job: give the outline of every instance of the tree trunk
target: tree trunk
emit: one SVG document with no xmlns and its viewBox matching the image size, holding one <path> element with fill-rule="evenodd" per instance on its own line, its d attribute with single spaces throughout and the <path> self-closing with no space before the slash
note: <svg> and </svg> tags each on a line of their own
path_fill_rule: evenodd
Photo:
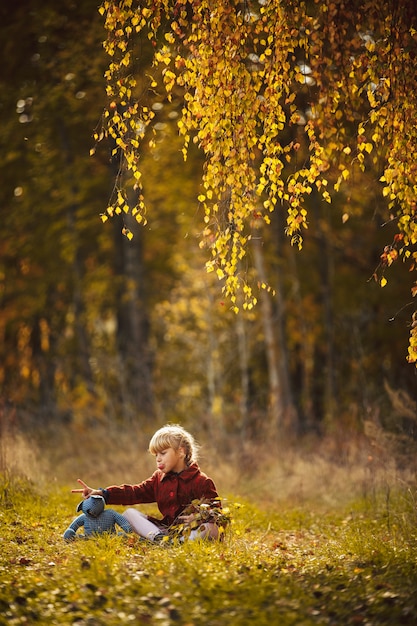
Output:
<svg viewBox="0 0 417 626">
<path fill-rule="evenodd" d="M 300 428 L 304 431 L 313 431 L 316 427 L 316 417 L 314 411 L 314 400 L 313 396 L 314 380 L 314 356 L 315 352 L 314 347 L 314 342 L 310 339 L 311 333 L 306 316 L 305 309 L 303 305 L 303 295 L 299 278 L 297 259 L 297 251 L 295 251 L 293 246 L 290 246 L 289 257 L 292 281 L 292 295 L 297 313 L 297 324 L 300 329 L 302 339 L 296 349 L 296 353 L 294 356 L 296 373 L 294 387 L 296 392 L 297 406 L 299 413 Z"/>
<path fill-rule="evenodd" d="M 72 261 L 71 271 L 72 275 L 72 301 L 74 316 L 74 327 L 76 342 L 75 366 L 73 370 L 75 374 L 74 378 L 80 378 L 90 393 L 94 393 L 94 387 L 93 374 L 90 362 L 91 353 L 89 336 L 86 330 L 84 317 L 85 306 L 82 288 L 83 269 L 80 248 L 76 226 L 78 213 L 80 209 L 80 204 L 76 199 L 80 196 L 78 186 L 74 178 L 72 168 L 74 161 L 67 130 L 64 122 L 60 119 L 58 123 L 58 128 L 61 138 L 63 156 L 67 166 L 66 171 L 68 182 L 68 196 L 70 201 L 67 210 L 67 221 Z"/>
<path fill-rule="evenodd" d="M 284 337 L 283 322 L 283 300 L 281 282 L 278 275 L 277 280 L 276 302 L 277 306 L 275 320 L 273 313 L 270 294 L 264 290 L 261 290 L 260 297 L 262 320 L 264 331 L 268 371 L 269 395 L 269 406 L 270 422 L 273 434 L 278 437 L 296 432 L 297 428 L 297 417 L 291 396 L 287 354 Z M 252 239 L 255 266 L 260 282 L 267 283 L 261 240 L 256 235 Z"/>
<path fill-rule="evenodd" d="M 142 234 L 139 228 L 134 229 L 134 224 L 130 224 L 130 229 L 136 234 L 130 242 L 121 232 L 121 222 L 115 218 L 114 222 L 115 260 L 114 264 L 116 277 L 115 286 L 116 292 L 117 344 L 121 397 L 124 415 L 130 420 L 135 420 L 138 415 L 145 421 L 151 421 L 154 415 L 154 400 L 152 388 L 152 366 L 153 362 L 149 342 L 149 324 L 144 283 L 145 272 L 144 268 Z M 125 223 L 128 219 L 134 220 L 129 216 L 124 216 Z"/>
<path fill-rule="evenodd" d="M 32 363 L 37 373 L 38 381 L 39 398 L 40 412 L 46 422 L 56 418 L 57 412 L 56 401 L 55 378 L 55 365 L 56 359 L 54 358 L 55 348 L 54 334 L 49 332 L 48 339 L 48 348 L 46 352 L 42 344 L 42 331 L 40 318 L 36 317 L 33 321 L 31 329 L 30 340 L 30 346 L 32 354 Z M 46 319 L 45 322 L 50 327 L 49 323 Z"/>
<path fill-rule="evenodd" d="M 325 340 L 324 353 L 324 359 L 322 371 L 324 376 L 323 383 L 323 417 L 325 426 L 328 427 L 331 423 L 334 417 L 336 392 L 335 388 L 334 365 L 334 320 L 332 298 L 333 270 L 333 259 L 332 248 L 330 240 L 330 227 L 327 216 L 320 215 L 318 222 L 318 230 L 319 244 L 321 252 L 320 256 L 321 296 L 323 311 L 323 323 Z M 328 210 L 326 205 L 324 211 Z"/>
<path fill-rule="evenodd" d="M 246 328 L 245 321 L 242 315 L 237 315 L 236 324 L 236 330 L 239 359 L 240 383 L 240 418 L 241 424 L 240 433 L 243 441 L 247 441 L 251 437 L 251 433 L 249 431 L 249 365 L 248 346 L 246 334 Z"/>
</svg>

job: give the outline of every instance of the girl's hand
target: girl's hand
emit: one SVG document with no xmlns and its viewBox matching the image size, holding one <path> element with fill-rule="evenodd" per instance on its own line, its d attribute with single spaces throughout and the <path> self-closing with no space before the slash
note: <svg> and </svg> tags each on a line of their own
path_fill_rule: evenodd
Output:
<svg viewBox="0 0 417 626">
<path fill-rule="evenodd" d="M 85 499 L 92 495 L 102 495 L 102 491 L 101 490 L 97 490 L 90 487 L 80 479 L 77 479 L 77 482 L 81 484 L 84 487 L 81 489 L 72 489 L 71 492 L 74 493 L 82 493 L 82 494 L 84 498 Z"/>
</svg>

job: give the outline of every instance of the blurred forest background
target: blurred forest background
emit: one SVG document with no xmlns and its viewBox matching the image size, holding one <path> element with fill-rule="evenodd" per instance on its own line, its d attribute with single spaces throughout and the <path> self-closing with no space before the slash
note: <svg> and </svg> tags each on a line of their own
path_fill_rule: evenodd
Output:
<svg viewBox="0 0 417 626">
<path fill-rule="evenodd" d="M 358 441 L 376 430 L 412 448 L 416 435 L 416 368 L 407 362 L 411 278 L 401 263 L 390 267 L 387 285 L 382 289 L 372 278 L 384 247 L 394 235 L 379 187 L 377 171 L 361 174 L 329 206 L 311 195 L 308 206 L 309 224 L 302 252 L 291 246 L 284 232 L 285 215 L 272 214 L 272 225 L 252 242 L 247 271 L 270 283 L 276 294 L 260 291 L 258 307 L 234 315 L 217 279 L 205 271 L 206 252 L 198 247 L 203 218 L 197 205 L 203 156 L 193 147 L 184 164 L 176 123 L 176 103 L 154 102 L 156 149 L 142 154 L 143 182 L 149 209 L 147 226 L 135 226 L 132 242 L 122 235 L 118 217 L 103 224 L 100 219 L 113 188 L 116 171 L 105 140 L 90 157 L 106 98 L 104 75 L 109 59 L 101 46 L 105 36 L 97 0 L 22 0 L 1 5 L 2 62 L 0 72 L 1 161 L 0 348 L 0 392 L 1 464 L 12 465 L 11 442 L 25 436 L 32 452 L 37 441 L 42 451 L 54 448 L 56 468 L 66 455 L 83 456 L 78 447 L 87 435 L 116 451 L 115 439 L 138 446 L 131 433 L 141 432 L 145 439 L 168 420 L 181 423 L 221 456 L 264 449 L 266 440 L 271 454 L 280 440 L 317 442 L 333 439 L 333 453 L 341 458 L 350 441 Z M 147 73 L 145 49 L 141 71 Z M 79 443 L 68 449 L 66 439 Z"/>
</svg>

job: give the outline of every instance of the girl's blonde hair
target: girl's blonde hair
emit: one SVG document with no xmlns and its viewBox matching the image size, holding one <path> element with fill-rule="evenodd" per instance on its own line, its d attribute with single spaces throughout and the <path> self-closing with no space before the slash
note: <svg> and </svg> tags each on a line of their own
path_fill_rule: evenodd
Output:
<svg viewBox="0 0 417 626">
<path fill-rule="evenodd" d="M 168 448 L 172 448 L 177 451 L 181 448 L 183 448 L 185 455 L 185 463 L 189 465 L 194 462 L 197 462 L 198 456 L 198 451 L 199 447 L 192 435 L 179 425 L 166 425 L 155 432 L 149 444 L 149 452 L 154 455 Z"/>
</svg>

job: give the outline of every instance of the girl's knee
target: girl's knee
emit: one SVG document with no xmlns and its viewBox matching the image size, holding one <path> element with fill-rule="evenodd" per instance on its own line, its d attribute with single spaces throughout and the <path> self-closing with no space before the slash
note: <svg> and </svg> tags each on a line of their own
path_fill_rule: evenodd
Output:
<svg viewBox="0 0 417 626">
<path fill-rule="evenodd" d="M 123 513 L 123 515 L 130 523 L 132 519 L 136 518 L 141 515 L 141 513 L 135 509 L 131 508 L 127 508 Z"/>
<path fill-rule="evenodd" d="M 123 516 L 124 514 L 125 516 L 129 514 L 130 512 L 135 510 L 136 509 L 129 508 L 127 509 L 123 512 Z"/>
<path fill-rule="evenodd" d="M 147 538 L 151 538 L 160 532 L 159 527 L 149 520 L 147 516 L 138 510 L 133 508 L 128 508 L 124 513 L 124 517 L 128 520 L 134 531 L 141 536 Z"/>
</svg>

